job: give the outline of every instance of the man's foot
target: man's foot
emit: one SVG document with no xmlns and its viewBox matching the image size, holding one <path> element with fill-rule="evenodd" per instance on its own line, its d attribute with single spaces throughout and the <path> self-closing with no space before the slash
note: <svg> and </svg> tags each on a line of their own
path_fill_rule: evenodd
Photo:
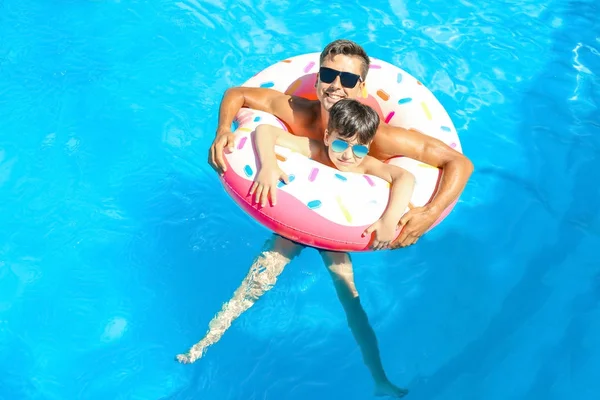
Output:
<svg viewBox="0 0 600 400">
<path fill-rule="evenodd" d="M 189 354 L 180 354 L 176 356 L 177 361 L 183 364 L 188 364 L 193 362 Z"/>
<path fill-rule="evenodd" d="M 204 355 L 205 349 L 204 347 L 196 346 L 194 346 L 188 353 L 184 354 L 180 354 L 176 356 L 177 361 L 178 361 L 183 364 L 190 364 L 194 362 L 200 358 Z"/>
<path fill-rule="evenodd" d="M 401 388 L 393 385 L 390 381 L 379 384 L 377 384 L 375 390 L 374 395 L 380 397 L 386 396 L 396 398 L 401 398 L 407 395 L 409 390 Z"/>
</svg>

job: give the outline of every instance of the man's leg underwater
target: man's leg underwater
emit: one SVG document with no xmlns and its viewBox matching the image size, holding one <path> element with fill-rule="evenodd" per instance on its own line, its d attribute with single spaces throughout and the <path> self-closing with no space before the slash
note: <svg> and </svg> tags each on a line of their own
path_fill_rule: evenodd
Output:
<svg viewBox="0 0 600 400">
<path fill-rule="evenodd" d="M 358 292 L 355 285 L 351 258 L 348 253 L 324 251 L 320 251 L 321 256 L 332 278 L 338 298 L 344 309 L 350 329 L 361 351 L 363 359 L 373 378 L 376 386 L 375 395 L 382 396 L 403 397 L 409 392 L 392 384 L 387 377 L 382 366 L 376 335 L 361 304 Z"/>
<path fill-rule="evenodd" d="M 251 307 L 264 294 L 273 287 L 286 265 L 301 251 L 304 247 L 275 234 L 273 238 L 268 241 L 266 247 L 254 261 L 247 275 L 230 300 L 224 304 L 220 312 L 216 314 L 209 324 L 209 329 L 206 335 L 185 354 L 179 354 L 176 359 L 182 363 L 192 363 L 202 356 L 208 347 L 219 341 L 225 332 L 240 315 Z"/>
</svg>

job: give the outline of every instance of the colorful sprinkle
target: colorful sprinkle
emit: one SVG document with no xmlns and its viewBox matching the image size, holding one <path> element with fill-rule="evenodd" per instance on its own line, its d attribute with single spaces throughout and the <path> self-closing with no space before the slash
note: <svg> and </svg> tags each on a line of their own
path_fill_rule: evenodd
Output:
<svg viewBox="0 0 600 400">
<path fill-rule="evenodd" d="M 412 101 L 412 98 L 408 97 L 407 98 L 403 98 L 399 100 L 398 99 L 398 104 L 400 104 L 400 105 L 408 103 Z"/>
<path fill-rule="evenodd" d="M 423 163 L 419 163 L 418 166 L 423 168 L 436 169 L 438 168 L 433 166 L 432 166 L 428 164 Z"/>
<path fill-rule="evenodd" d="M 269 88 L 274 86 L 274 83 L 272 82 L 265 82 L 260 85 L 261 88 Z"/>
<path fill-rule="evenodd" d="M 322 203 L 321 202 L 320 200 L 314 200 L 309 202 L 308 201 L 307 206 L 311 209 L 315 209 L 320 207 Z"/>
<path fill-rule="evenodd" d="M 451 128 L 446 126 L 441 126 L 441 130 L 445 131 L 446 132 L 451 132 Z"/>
<path fill-rule="evenodd" d="M 340 209 L 344 215 L 347 221 L 347 222 L 351 223 L 352 221 L 352 217 L 348 210 L 345 208 L 343 204 L 340 196 L 336 196 L 336 200 Z"/>
<path fill-rule="evenodd" d="M 398 73 L 397 78 L 397 83 L 401 83 L 403 79 L 403 77 L 402 73 Z"/>
<path fill-rule="evenodd" d="M 283 60 L 280 62 L 287 63 L 291 63 L 292 61 L 288 59 L 284 60 Z"/>
<path fill-rule="evenodd" d="M 251 128 L 245 127 L 241 127 L 243 128 L 239 128 L 238 130 L 244 132 L 251 132 L 252 130 Z"/>
<path fill-rule="evenodd" d="M 392 111 L 386 116 L 385 121 L 386 124 L 389 123 L 392 118 L 395 114 L 395 113 L 396 112 Z"/>
<path fill-rule="evenodd" d="M 247 137 L 242 137 L 239 143 L 238 144 L 237 149 L 240 150 L 243 148 L 247 140 Z"/>
<path fill-rule="evenodd" d="M 244 171 L 247 177 L 251 177 L 253 175 L 253 171 L 249 164 L 244 167 Z"/>
<path fill-rule="evenodd" d="M 306 73 L 308 73 L 310 70 L 315 64 L 315 63 L 316 62 L 312 61 L 310 62 L 305 66 L 304 71 Z"/>
<path fill-rule="evenodd" d="M 288 181 L 290 184 L 294 181 L 295 177 L 293 174 L 288 176 Z M 286 182 L 281 181 L 279 181 L 277 185 L 279 189 L 280 188 L 282 187 L 287 184 L 284 183 Z"/>
<path fill-rule="evenodd" d="M 432 116 L 430 111 L 426 103 L 425 102 L 421 102 L 421 106 L 426 115 L 429 120 L 432 120 Z"/>
<path fill-rule="evenodd" d="M 247 123 L 247 121 L 248 123 L 251 117 L 250 116 L 244 117 L 240 118 L 238 121 L 239 125 L 243 125 Z"/>
<path fill-rule="evenodd" d="M 290 94 L 294 94 L 294 93 L 300 86 L 302 82 L 301 80 L 296 80 L 292 85 L 286 92 Z"/>
<path fill-rule="evenodd" d="M 374 187 L 375 185 L 374 181 L 368 176 L 367 175 L 363 175 L 363 176 L 369 184 L 370 186 Z"/>
<path fill-rule="evenodd" d="M 386 101 L 389 99 L 389 95 L 384 91 L 380 89 L 375 93 L 383 100 Z"/>
<path fill-rule="evenodd" d="M 253 121 L 256 122 L 260 121 L 261 119 L 261 117 L 260 116 L 256 116 Z"/>
<path fill-rule="evenodd" d="M 422 86 L 422 83 L 421 82 L 417 80 L 417 84 Z"/>
<path fill-rule="evenodd" d="M 347 178 L 344 176 L 340 174 L 335 174 L 335 177 L 340 180 L 343 181 L 347 181 Z"/>
<path fill-rule="evenodd" d="M 451 143 L 450 146 L 452 148 L 456 148 L 457 146 L 457 144 L 455 143 Z"/>
<path fill-rule="evenodd" d="M 367 97 L 368 99 L 368 91 L 366 86 L 365 84 L 362 88 L 362 92 L 361 93 L 362 97 L 366 99 Z"/>
<path fill-rule="evenodd" d="M 372 64 L 368 67 L 371 69 L 381 69 L 381 66 L 376 64 Z"/>
<path fill-rule="evenodd" d="M 281 155 L 277 153 L 276 154 L 276 159 L 283 162 L 287 161 L 287 158 L 282 155 Z"/>
<path fill-rule="evenodd" d="M 314 182 L 318 174 L 319 170 L 318 168 L 313 168 L 310 173 L 308 179 L 310 182 Z"/>
</svg>

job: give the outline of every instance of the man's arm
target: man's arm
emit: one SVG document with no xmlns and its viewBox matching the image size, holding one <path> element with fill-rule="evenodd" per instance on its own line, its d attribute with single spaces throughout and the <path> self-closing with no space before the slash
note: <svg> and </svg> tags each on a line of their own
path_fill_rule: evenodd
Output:
<svg viewBox="0 0 600 400">
<path fill-rule="evenodd" d="M 434 197 L 427 207 L 434 210 L 440 214 L 461 195 L 473 171 L 473 164 L 467 157 L 440 141 L 427 135 L 414 131 L 382 124 L 373 143 L 374 153 L 380 159 L 386 159 L 395 156 L 402 155 L 442 169 L 442 175 L 440 185 Z"/>
<path fill-rule="evenodd" d="M 232 149 L 234 140 L 234 136 L 231 132 L 231 127 L 233 120 L 242 107 L 250 108 L 270 113 L 274 115 L 289 124 L 293 124 L 297 113 L 294 112 L 294 103 L 303 101 L 295 97 L 287 95 L 272 89 L 248 87 L 235 87 L 227 89 L 221 101 L 216 136 L 209 151 L 209 164 L 218 171 L 225 171 L 226 167 L 223 157 L 223 149 L 226 147 Z"/>
<path fill-rule="evenodd" d="M 249 87 L 233 87 L 226 90 L 220 104 L 217 134 L 230 132 L 232 122 L 236 114 L 244 107 L 250 108 L 270 113 L 279 117 L 287 112 L 282 105 L 288 103 L 291 97 L 273 89 Z"/>
<path fill-rule="evenodd" d="M 425 206 L 412 209 L 403 216 L 400 222 L 403 229 L 398 239 L 392 247 L 405 246 L 413 244 L 433 225 L 447 207 L 457 200 L 464 189 L 474 169 L 472 162 L 465 156 L 438 140 L 427 135 L 414 131 L 382 124 L 373 143 L 373 155 L 380 159 L 385 159 L 395 156 L 402 155 L 442 169 L 440 185 L 431 202 Z"/>
</svg>

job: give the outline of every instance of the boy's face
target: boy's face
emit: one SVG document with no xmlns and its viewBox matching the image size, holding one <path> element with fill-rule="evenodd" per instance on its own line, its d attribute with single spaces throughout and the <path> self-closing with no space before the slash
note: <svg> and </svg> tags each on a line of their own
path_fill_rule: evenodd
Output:
<svg viewBox="0 0 600 400">
<path fill-rule="evenodd" d="M 361 163 L 368 152 L 370 143 L 364 144 L 359 144 L 355 135 L 352 139 L 345 138 L 341 138 L 336 131 L 331 131 L 325 130 L 324 142 L 327 147 L 328 155 L 335 167 L 341 171 L 350 171 Z"/>
</svg>

